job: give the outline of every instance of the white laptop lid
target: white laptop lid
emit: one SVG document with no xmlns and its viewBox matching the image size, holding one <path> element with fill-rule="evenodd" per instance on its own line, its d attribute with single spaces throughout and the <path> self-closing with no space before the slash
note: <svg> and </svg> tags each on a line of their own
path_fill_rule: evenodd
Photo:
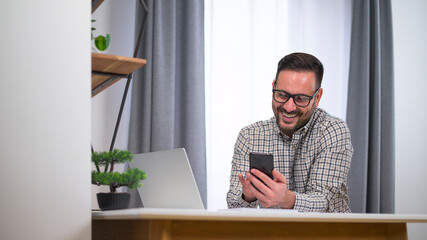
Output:
<svg viewBox="0 0 427 240">
<path fill-rule="evenodd" d="M 137 189 L 144 207 L 149 208 L 173 208 L 196 209 L 205 209 L 190 165 L 184 148 L 170 150 L 147 153 L 134 154 L 134 161 L 129 163 L 130 168 L 138 168 L 145 171 L 147 175 L 146 179 L 142 181 L 143 186 Z"/>
</svg>

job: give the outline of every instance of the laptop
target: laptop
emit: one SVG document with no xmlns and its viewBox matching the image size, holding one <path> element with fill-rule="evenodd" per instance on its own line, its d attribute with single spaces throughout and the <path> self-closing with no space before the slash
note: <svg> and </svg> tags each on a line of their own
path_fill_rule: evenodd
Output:
<svg viewBox="0 0 427 240">
<path fill-rule="evenodd" d="M 140 197 L 142 204 L 145 208 L 168 208 L 191 209 L 205 209 L 204 205 L 199 192 L 186 152 L 184 148 L 170 150 L 146 153 L 134 154 L 134 161 L 129 163 L 130 168 L 138 168 L 145 171 L 147 178 L 142 181 L 143 186 L 138 188 L 137 191 Z"/>
</svg>

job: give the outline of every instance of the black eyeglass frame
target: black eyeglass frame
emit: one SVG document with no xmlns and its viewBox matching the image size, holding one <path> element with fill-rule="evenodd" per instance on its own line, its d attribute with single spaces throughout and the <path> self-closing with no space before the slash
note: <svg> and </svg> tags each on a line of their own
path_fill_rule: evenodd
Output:
<svg viewBox="0 0 427 240">
<path fill-rule="evenodd" d="M 303 94 L 291 94 L 283 90 L 274 89 L 272 90 L 273 94 L 273 98 L 276 102 L 281 103 L 286 103 L 291 98 L 296 106 L 301 107 L 306 107 L 310 104 L 312 99 L 313 99 L 320 89 L 320 87 L 319 87 L 312 96 L 307 95 Z M 308 97 L 309 99 L 309 100 L 307 104 L 308 105 L 302 106 L 296 103 L 295 98 L 295 97 L 300 96 Z M 289 96 L 287 100 L 283 102 L 276 100 L 275 95 L 276 92 L 282 92 L 288 95 Z"/>
</svg>

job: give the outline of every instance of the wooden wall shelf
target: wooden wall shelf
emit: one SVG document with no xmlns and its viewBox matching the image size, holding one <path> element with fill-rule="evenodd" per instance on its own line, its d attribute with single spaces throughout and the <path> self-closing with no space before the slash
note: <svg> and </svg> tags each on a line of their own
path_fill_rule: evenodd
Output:
<svg viewBox="0 0 427 240">
<path fill-rule="evenodd" d="M 113 55 L 96 53 L 92 53 L 92 97 L 93 97 L 107 88 L 122 78 L 127 78 L 129 74 L 137 70 L 146 64 L 146 60 L 144 59 L 128 57 Z"/>
</svg>

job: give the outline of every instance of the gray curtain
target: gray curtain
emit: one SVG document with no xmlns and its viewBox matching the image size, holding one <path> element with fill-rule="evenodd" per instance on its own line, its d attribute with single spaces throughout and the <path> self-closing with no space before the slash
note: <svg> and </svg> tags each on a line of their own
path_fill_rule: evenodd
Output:
<svg viewBox="0 0 427 240">
<path fill-rule="evenodd" d="M 393 54 L 391 4 L 390 0 L 355 0 L 353 7 L 350 66 L 348 93 L 347 120 L 351 132 L 353 145 L 355 151 L 351 166 L 348 180 L 350 200 L 350 206 L 353 212 L 370 213 L 394 213 L 395 201 L 395 178 L 394 97 Z"/>
<path fill-rule="evenodd" d="M 194 175 L 202 198 L 206 207 L 206 161 L 205 116 L 204 61 L 204 1 L 196 0 L 181 0 L 177 1 L 161 0 L 145 0 L 149 13 L 140 51 L 137 56 L 147 60 L 147 64 L 134 74 L 132 83 L 130 124 L 129 131 L 129 150 L 134 153 L 150 152 L 184 147 L 187 152 Z M 138 32 L 141 21 L 145 13 L 137 2 L 136 32 Z M 176 196 L 171 196 L 171 202 Z"/>
</svg>

